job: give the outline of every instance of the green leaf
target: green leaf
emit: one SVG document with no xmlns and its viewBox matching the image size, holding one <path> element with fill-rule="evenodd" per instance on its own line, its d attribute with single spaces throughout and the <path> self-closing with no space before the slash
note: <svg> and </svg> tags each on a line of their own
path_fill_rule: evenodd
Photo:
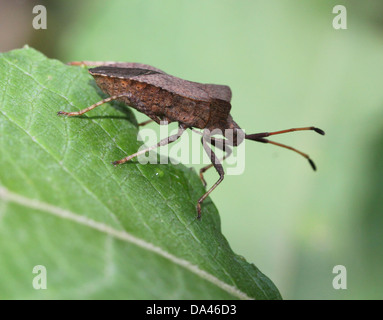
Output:
<svg viewBox="0 0 383 320">
<path fill-rule="evenodd" d="M 0 298 L 65 299 L 115 298 L 140 299 L 279 299 L 280 294 L 271 281 L 253 265 L 234 253 L 221 233 L 218 212 L 209 199 L 204 203 L 202 220 L 197 220 L 195 206 L 204 189 L 195 171 L 180 165 L 142 165 L 135 162 L 115 167 L 110 163 L 134 152 L 140 147 L 137 137 L 138 129 L 135 119 L 129 108 L 116 104 L 102 106 L 79 118 L 57 117 L 58 110 L 72 111 L 81 109 L 100 100 L 103 95 L 85 68 L 67 66 L 58 61 L 49 59 L 29 47 L 0 54 Z M 47 290 L 36 290 L 32 284 L 41 284 L 41 273 L 32 273 L 34 266 L 45 266 L 47 273 Z"/>
</svg>

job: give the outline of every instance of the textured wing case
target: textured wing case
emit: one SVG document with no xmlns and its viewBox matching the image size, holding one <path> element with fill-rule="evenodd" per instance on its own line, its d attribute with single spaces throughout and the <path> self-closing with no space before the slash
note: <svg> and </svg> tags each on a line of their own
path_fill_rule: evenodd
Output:
<svg viewBox="0 0 383 320">
<path fill-rule="evenodd" d="M 132 63 L 121 63 L 89 69 L 89 71 L 95 79 L 100 88 L 110 95 L 117 95 L 122 93 L 126 93 L 128 97 L 121 99 L 125 103 L 148 115 L 153 119 L 158 118 L 158 122 L 162 120 L 170 122 L 177 121 L 181 122 L 191 127 L 205 128 L 207 124 L 216 113 L 216 111 L 220 113 L 220 117 L 227 118 L 230 112 L 231 89 L 227 86 L 208 84 L 203 84 L 189 81 L 169 75 L 158 69 L 147 65 Z M 222 100 L 226 102 L 217 108 L 217 101 Z"/>
</svg>

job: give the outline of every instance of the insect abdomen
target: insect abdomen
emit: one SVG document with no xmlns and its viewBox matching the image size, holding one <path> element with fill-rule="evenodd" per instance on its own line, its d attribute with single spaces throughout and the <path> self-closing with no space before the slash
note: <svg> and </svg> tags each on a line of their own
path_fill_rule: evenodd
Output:
<svg viewBox="0 0 383 320">
<path fill-rule="evenodd" d="M 209 120 L 209 102 L 195 100 L 172 93 L 158 87 L 142 82 L 136 80 L 106 77 L 99 75 L 94 75 L 97 85 L 110 96 L 119 95 L 126 93 L 128 95 L 119 99 L 128 105 L 145 114 L 155 116 L 165 121 L 172 122 L 180 122 L 189 127 L 204 128 Z"/>
</svg>

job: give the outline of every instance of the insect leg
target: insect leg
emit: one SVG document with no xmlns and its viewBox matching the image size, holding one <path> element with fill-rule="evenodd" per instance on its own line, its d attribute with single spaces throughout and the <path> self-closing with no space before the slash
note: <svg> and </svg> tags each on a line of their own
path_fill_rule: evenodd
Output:
<svg viewBox="0 0 383 320">
<path fill-rule="evenodd" d="M 138 124 L 138 126 L 144 126 L 154 121 L 155 120 L 151 119 L 146 121 L 145 121 Z"/>
<path fill-rule="evenodd" d="M 232 149 L 228 146 L 230 142 L 228 140 L 211 137 L 210 138 L 210 143 L 221 150 L 225 152 L 226 152 L 225 156 L 218 161 L 222 162 L 227 158 L 232 154 Z M 209 165 L 200 169 L 200 178 L 204 186 L 205 188 L 207 184 L 203 176 L 204 172 L 205 172 L 212 167 L 213 167 L 213 163 Z M 192 131 L 200 135 L 204 134 L 192 128 L 191 129 Z"/>
<path fill-rule="evenodd" d="M 224 171 L 222 166 L 215 154 L 208 145 L 205 139 L 205 137 L 202 137 L 201 141 L 206 153 L 210 156 L 210 159 L 213 165 L 219 174 L 219 178 L 215 184 L 200 198 L 197 203 L 197 211 L 198 213 L 197 218 L 200 219 L 201 217 L 201 204 L 218 185 L 223 181 L 224 177 Z"/>
<path fill-rule="evenodd" d="M 128 97 L 131 95 L 124 94 L 122 95 L 115 95 L 102 100 L 82 110 L 75 112 L 70 112 L 60 111 L 56 114 L 60 115 L 73 116 L 78 116 L 83 114 L 105 103 L 118 99 L 122 97 Z"/>
<path fill-rule="evenodd" d="M 225 141 L 227 141 L 223 139 L 211 138 L 211 144 L 216 147 L 225 152 L 227 153 L 218 161 L 222 162 L 232 154 L 232 149 L 226 145 Z M 212 164 L 210 164 L 200 169 L 199 176 L 200 174 L 200 178 L 204 186 L 206 187 L 207 184 L 203 176 L 204 173 L 214 165 Z"/>
<path fill-rule="evenodd" d="M 172 135 L 162 140 L 155 145 L 154 145 L 143 150 L 141 150 L 127 157 L 117 161 L 113 162 L 113 165 L 116 165 L 124 163 L 140 155 L 157 148 L 171 143 L 176 141 L 176 140 L 180 138 L 180 137 L 186 129 L 184 126 L 180 125 L 177 134 Z"/>
</svg>

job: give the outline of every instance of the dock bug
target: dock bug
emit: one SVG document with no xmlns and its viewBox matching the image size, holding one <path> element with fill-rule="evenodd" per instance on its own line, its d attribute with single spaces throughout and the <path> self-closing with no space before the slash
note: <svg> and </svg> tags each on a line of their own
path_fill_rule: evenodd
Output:
<svg viewBox="0 0 383 320">
<path fill-rule="evenodd" d="M 145 114 L 151 119 L 143 124 L 153 121 L 159 124 L 162 120 L 169 123 L 178 122 L 178 133 L 160 141 L 155 145 L 128 156 L 112 163 L 115 165 L 122 164 L 143 153 L 171 143 L 179 139 L 186 129 L 190 129 L 202 135 L 201 142 L 212 163 L 200 170 L 200 177 L 204 185 L 207 186 L 202 174 L 213 166 L 219 174 L 219 180 L 197 201 L 197 217 L 201 218 L 201 204 L 207 197 L 224 179 L 224 171 L 221 161 L 231 154 L 231 147 L 236 147 L 245 139 L 274 145 L 294 151 L 307 159 L 314 170 L 316 170 L 315 164 L 308 155 L 292 147 L 269 140 L 267 137 L 290 132 L 312 130 L 322 135 L 326 134 L 322 130 L 313 126 L 308 127 L 296 128 L 272 132 L 266 132 L 251 134 L 244 134 L 243 130 L 239 127 L 230 114 L 232 93 L 230 88 L 224 85 L 206 84 L 188 81 L 168 74 L 161 70 L 151 66 L 139 63 L 109 62 L 94 62 L 85 61 L 68 63 L 72 65 L 84 65 L 97 67 L 89 69 L 89 73 L 93 76 L 97 84 L 109 97 L 98 102 L 80 111 L 74 112 L 59 111 L 58 115 L 79 116 L 105 103 L 115 100 L 119 100 Z M 225 155 L 222 159 L 218 159 L 209 144 L 224 151 Z M 217 129 L 221 130 L 225 138 L 212 137 L 211 132 Z M 203 129 L 203 133 L 194 129 Z M 231 133 L 229 138 L 227 132 Z"/>
</svg>

